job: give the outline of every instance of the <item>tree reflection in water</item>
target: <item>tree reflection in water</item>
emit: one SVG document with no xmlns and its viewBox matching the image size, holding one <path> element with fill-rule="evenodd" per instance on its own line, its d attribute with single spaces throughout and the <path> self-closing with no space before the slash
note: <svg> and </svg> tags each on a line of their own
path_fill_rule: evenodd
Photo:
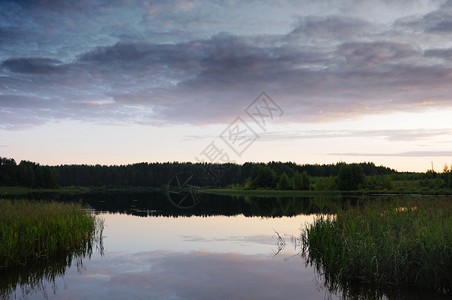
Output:
<svg viewBox="0 0 452 300">
<path fill-rule="evenodd" d="M 55 282 L 57 278 L 64 277 L 66 270 L 70 267 L 75 267 L 80 274 L 84 269 L 83 260 L 91 257 L 94 252 L 99 252 L 102 257 L 104 255 L 103 238 L 103 229 L 104 227 L 103 220 L 98 220 L 96 232 L 92 240 L 88 240 L 81 248 L 76 249 L 47 258 L 41 259 L 28 264 L 22 267 L 16 267 L 0 269 L 0 299 L 19 298 L 25 298 L 29 295 L 36 293 L 42 293 L 43 298 L 48 299 L 48 287 L 52 288 L 52 293 L 56 294 L 57 287 Z"/>
<path fill-rule="evenodd" d="M 327 196 L 280 197 L 224 196 L 202 194 L 199 205 L 186 209 L 179 209 L 172 204 L 165 195 L 145 193 L 125 193 L 116 192 L 112 193 L 75 194 L 54 194 L 54 199 L 58 201 L 82 201 L 92 207 L 96 213 L 103 212 L 126 214 L 141 217 L 155 217 L 159 216 L 172 218 L 196 216 L 231 216 L 242 215 L 246 217 L 276 218 L 284 216 L 288 217 L 300 215 L 325 214 L 333 214 L 340 208 L 345 208 L 349 205 L 358 205 L 363 197 L 348 194 Z M 24 298 L 32 294 L 41 294 L 46 298 L 56 293 L 56 282 L 67 273 L 70 266 L 80 272 L 84 272 L 83 261 L 90 258 L 96 250 L 103 254 L 102 238 L 88 242 L 82 249 L 47 260 L 41 261 L 23 268 L 0 270 L 0 299 L 7 298 Z M 346 299 L 401 299 L 409 295 L 409 299 L 422 299 L 422 294 L 418 297 L 419 292 L 378 291 L 366 285 L 353 286 L 338 282 L 324 276 L 325 273 L 321 266 L 304 257 L 308 263 L 317 268 L 317 288 L 325 292 L 325 298 L 339 295 Z M 300 238 L 286 235 L 279 227 L 274 227 L 276 242 L 275 255 L 285 255 L 289 259 L 303 259 Z M 45 197 L 49 199 L 49 195 L 39 195 L 35 194 L 29 198 L 39 199 Z M 374 198 L 366 196 L 366 202 Z"/>
</svg>

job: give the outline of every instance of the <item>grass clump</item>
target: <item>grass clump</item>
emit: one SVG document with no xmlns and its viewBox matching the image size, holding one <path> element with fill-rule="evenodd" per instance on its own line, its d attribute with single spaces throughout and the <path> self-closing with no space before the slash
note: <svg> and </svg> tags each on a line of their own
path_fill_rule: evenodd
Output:
<svg viewBox="0 0 452 300">
<path fill-rule="evenodd" d="M 444 294 L 450 294 L 452 286 L 452 201 L 445 199 L 425 199 L 421 200 L 384 202 L 368 202 L 358 207 L 344 209 L 338 212 L 336 216 L 321 216 L 312 225 L 305 228 L 302 233 L 302 240 L 305 250 L 309 251 L 308 262 L 315 264 L 317 268 L 323 275 L 328 286 L 334 289 L 355 282 L 367 282 L 379 288 L 396 287 L 417 287 L 431 289 Z"/>
<path fill-rule="evenodd" d="M 54 255 L 85 248 L 87 244 L 90 244 L 96 233 L 96 219 L 94 215 L 88 211 L 84 210 L 80 204 L 72 203 L 42 202 L 35 202 L 23 200 L 0 200 L 0 269 L 14 266 L 27 265 L 28 263 Z"/>
</svg>

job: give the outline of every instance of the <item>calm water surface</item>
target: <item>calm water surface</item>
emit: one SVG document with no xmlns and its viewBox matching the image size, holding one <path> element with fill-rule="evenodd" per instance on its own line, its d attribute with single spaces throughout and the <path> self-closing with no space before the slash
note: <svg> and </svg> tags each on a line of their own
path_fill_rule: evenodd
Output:
<svg viewBox="0 0 452 300">
<path fill-rule="evenodd" d="M 62 261 L 51 267 L 47 266 L 0 275 L 0 296 L 13 299 L 231 299 L 343 299 L 340 292 L 330 293 L 312 267 L 307 266 L 301 254 L 297 238 L 300 234 L 300 228 L 313 221 L 316 212 L 333 210 L 338 199 L 286 198 L 241 198 L 206 196 L 196 207 L 189 209 L 178 209 L 162 196 L 145 194 L 125 195 L 100 194 L 96 195 L 85 195 L 82 200 L 88 203 L 105 222 L 103 251 L 95 250 L 91 256 Z M 374 296 L 370 292 L 367 296 L 357 295 L 355 299 L 413 299 L 428 299 L 432 298 L 405 294 L 396 296 Z M 68 201 L 71 196 L 55 196 L 61 201 Z"/>
</svg>

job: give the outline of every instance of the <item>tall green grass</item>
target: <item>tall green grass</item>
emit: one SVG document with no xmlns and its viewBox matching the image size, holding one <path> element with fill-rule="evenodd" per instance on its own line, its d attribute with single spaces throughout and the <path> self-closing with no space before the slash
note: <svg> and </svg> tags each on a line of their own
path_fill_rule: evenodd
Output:
<svg viewBox="0 0 452 300">
<path fill-rule="evenodd" d="M 450 294 L 452 286 L 452 201 L 445 199 L 426 199 L 422 200 L 382 202 L 383 201 L 368 202 L 358 207 L 344 209 L 339 211 L 336 216 L 321 216 L 314 223 L 303 230 L 301 237 L 304 249 L 309 251 L 308 262 L 315 264 L 330 288 L 345 287 L 350 283 L 359 282 L 367 282 L 378 288 L 397 287 L 416 287 L 432 289 L 440 293 Z"/>
<path fill-rule="evenodd" d="M 91 242 L 94 238 L 96 234 L 96 217 L 90 212 L 84 209 L 80 204 L 70 203 L 44 202 L 35 202 L 23 200 L 4 200 L 0 199 L 0 270 L 11 266 L 26 265 L 30 262 L 49 257 L 53 255 L 76 251 L 86 252 L 86 247 L 91 247 Z"/>
</svg>

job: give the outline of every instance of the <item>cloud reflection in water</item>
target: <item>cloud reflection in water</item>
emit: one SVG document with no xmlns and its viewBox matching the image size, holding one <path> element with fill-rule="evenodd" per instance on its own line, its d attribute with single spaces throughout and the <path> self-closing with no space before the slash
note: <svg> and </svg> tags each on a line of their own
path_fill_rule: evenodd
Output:
<svg viewBox="0 0 452 300">
<path fill-rule="evenodd" d="M 56 292 L 56 298 L 69 298 L 128 299 L 132 298 L 139 299 L 271 299 L 284 298 L 323 299 L 326 293 L 323 287 L 315 281 L 313 269 L 305 267 L 303 259 L 297 257 L 287 260 L 291 255 L 287 253 L 277 257 L 257 255 L 245 255 L 237 253 L 219 253 L 200 250 L 186 253 L 161 251 L 143 252 L 125 255 L 107 256 L 92 262 L 82 277 L 73 270 L 68 271 L 64 280 L 67 288 Z"/>
</svg>

